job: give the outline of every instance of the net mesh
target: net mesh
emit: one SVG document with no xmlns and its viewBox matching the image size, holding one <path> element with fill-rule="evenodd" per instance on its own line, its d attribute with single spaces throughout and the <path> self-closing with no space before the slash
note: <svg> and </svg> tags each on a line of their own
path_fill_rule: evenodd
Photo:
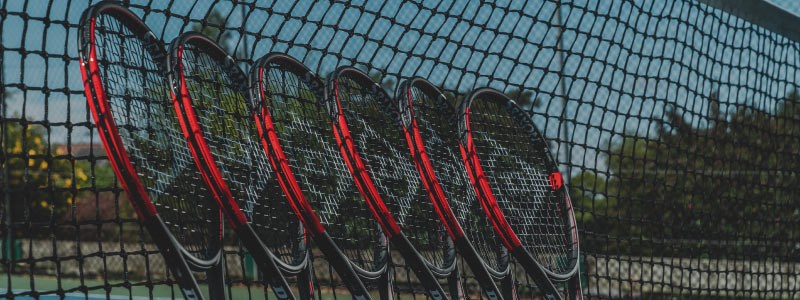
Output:
<svg viewBox="0 0 800 300">
<path fill-rule="evenodd" d="M 197 123 L 219 170 L 234 199 L 263 243 L 279 258 L 286 264 L 296 263 L 295 259 L 302 258 L 305 254 L 297 242 L 303 238 L 303 232 L 287 201 L 280 192 L 279 185 L 260 144 L 252 113 L 248 108 L 245 96 L 240 88 L 241 84 L 233 81 L 234 75 L 228 72 L 234 72 L 223 67 L 223 62 L 212 57 L 203 49 L 195 45 L 191 41 L 182 45 L 183 49 L 181 59 L 182 73 L 185 79 L 185 86 L 192 103 L 192 108 L 182 106 L 183 111 L 192 110 L 197 117 Z"/>
<path fill-rule="evenodd" d="M 547 146 L 537 133 L 529 133 L 527 116 L 513 113 L 515 107 L 509 107 L 504 99 L 495 99 L 492 94 L 473 95 L 468 116 L 468 126 L 474 146 L 474 151 L 489 184 L 490 191 L 484 191 L 492 194 L 510 227 L 519 239 L 523 247 L 547 270 L 556 274 L 566 274 L 572 271 L 575 255 L 573 251 L 577 245 L 573 241 L 572 234 L 570 206 L 564 200 L 566 196 L 563 189 L 554 190 L 549 178 L 552 173 L 557 171 L 547 152 Z"/>
<path fill-rule="evenodd" d="M 388 98 L 378 86 L 376 91 L 374 82 L 364 82 L 355 80 L 346 73 L 336 77 L 337 96 L 357 153 L 350 155 L 358 155 L 363 162 L 369 177 L 380 198 L 384 202 L 403 233 L 427 262 L 438 268 L 446 267 L 451 261 L 452 257 L 445 257 L 450 248 L 449 239 L 420 180 L 419 175 L 408 149 L 399 120 L 395 102 Z"/>
<path fill-rule="evenodd" d="M 745 1 L 649 0 L 602 1 L 572 0 L 410 2 L 171 1 L 124 1 L 165 42 L 188 30 L 198 30 L 218 41 L 245 66 L 268 52 L 277 51 L 296 57 L 318 74 L 328 74 L 341 65 L 354 65 L 381 75 L 381 82 L 390 92 L 402 79 L 421 75 L 457 100 L 476 87 L 488 86 L 501 90 L 533 114 L 534 123 L 545 136 L 570 189 L 581 238 L 581 261 L 585 293 L 593 298 L 650 298 L 683 295 L 712 298 L 797 298 L 800 294 L 798 279 L 798 191 L 800 108 L 797 88 L 800 47 L 789 26 L 767 26 L 774 23 L 798 24 L 796 17 L 747 9 Z M 79 294 L 174 297 L 180 295 L 154 246 L 146 237 L 111 170 L 86 105 L 77 54 L 77 24 L 89 1 L 1 1 L 0 6 L 1 53 L 0 186 L 0 295 L 29 296 Z M 266 291 L 250 270 L 246 254 L 228 234 L 228 283 L 239 298 L 257 298 Z M 324 258 L 314 257 L 319 297 L 347 293 L 333 280 Z M 399 293 L 414 293 L 416 284 L 396 268 Z M 539 294 L 520 268 L 516 268 L 522 294 Z M 709 6 L 706 2 L 745 7 L 737 11 Z"/>
<path fill-rule="evenodd" d="M 328 113 L 323 104 L 321 87 L 314 88 L 302 75 L 290 71 L 276 64 L 269 64 L 264 70 L 262 83 L 266 102 L 281 148 L 286 156 L 290 167 L 307 200 L 316 213 L 327 232 L 347 258 L 358 267 L 368 271 L 376 271 L 386 267 L 386 240 L 380 236 L 382 233 L 372 218 L 366 204 L 360 197 L 347 168 L 339 152 Z"/>
</svg>

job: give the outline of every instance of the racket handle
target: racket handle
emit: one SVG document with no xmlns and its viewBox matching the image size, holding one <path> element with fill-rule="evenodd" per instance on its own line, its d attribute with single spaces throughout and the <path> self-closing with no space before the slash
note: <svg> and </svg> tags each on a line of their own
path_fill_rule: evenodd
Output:
<svg viewBox="0 0 800 300">
<path fill-rule="evenodd" d="M 503 278 L 501 285 L 503 289 L 503 295 L 504 299 L 509 300 L 518 300 L 515 276 L 513 268 L 512 268 L 507 276 Z"/>
<path fill-rule="evenodd" d="M 562 300 L 562 298 L 554 284 L 549 278 L 543 269 L 543 268 L 533 257 L 529 252 L 522 247 L 516 247 L 512 252 L 518 263 L 522 265 L 526 272 L 533 280 L 537 286 L 543 293 L 543 298 L 547 300 Z"/>
<path fill-rule="evenodd" d="M 463 283 L 461 275 L 461 269 L 456 261 L 456 265 L 452 272 L 448 277 L 448 287 L 450 291 L 452 299 L 460 300 L 464 299 L 468 299 L 464 290 Z"/>
<path fill-rule="evenodd" d="M 581 281 L 580 277 L 581 275 L 580 270 L 579 268 L 577 274 L 569 279 L 568 284 L 569 293 L 570 299 L 575 300 L 583 300 Z"/>
<path fill-rule="evenodd" d="M 187 262 L 178 248 L 177 243 L 168 230 L 165 224 L 157 214 L 144 220 L 143 224 L 150 234 L 160 251 L 168 268 L 175 278 L 185 299 L 196 300 L 201 300 L 205 299 L 197 283 Z"/>
<path fill-rule="evenodd" d="M 462 237 L 456 240 L 455 244 L 460 253 L 469 266 L 487 297 L 491 300 L 503 300 L 502 294 L 494 282 L 494 277 L 489 272 L 484 265 L 484 263 L 480 257 L 478 257 L 477 253 L 473 246 L 467 239 Z"/>
<path fill-rule="evenodd" d="M 327 232 L 322 232 L 314 236 L 314 240 L 320 250 L 328 260 L 329 263 L 343 280 L 345 285 L 352 295 L 352 299 L 357 300 L 371 300 L 372 298 L 351 264 L 335 243 Z"/>
<path fill-rule="evenodd" d="M 380 300 L 395 300 L 394 281 L 394 274 L 393 269 L 391 266 L 393 262 L 389 262 L 387 266 L 390 267 L 379 277 L 378 281 Z"/>
<path fill-rule="evenodd" d="M 426 290 L 426 294 L 433 300 L 448 299 L 438 280 L 431 271 L 426 262 L 421 259 L 421 254 L 417 252 L 405 235 L 403 233 L 392 236 L 390 240 L 392 244 L 402 255 L 407 265 L 411 268 Z"/>
<path fill-rule="evenodd" d="M 210 233 L 220 232 L 218 238 L 209 240 L 212 244 L 208 247 L 214 251 L 218 251 L 219 259 L 219 263 L 213 265 L 206 271 L 209 294 L 209 299 L 228 299 L 226 279 L 226 259 L 224 249 L 222 232 L 224 232 L 224 217 L 221 210 L 217 210 L 216 213 L 210 213 L 213 221 L 208 224 Z"/>
<path fill-rule="evenodd" d="M 225 263 L 224 252 L 222 252 L 222 256 L 220 259 L 220 263 L 213 266 L 206 271 L 209 291 L 209 299 L 228 299 L 226 291 L 225 268 Z"/>
</svg>

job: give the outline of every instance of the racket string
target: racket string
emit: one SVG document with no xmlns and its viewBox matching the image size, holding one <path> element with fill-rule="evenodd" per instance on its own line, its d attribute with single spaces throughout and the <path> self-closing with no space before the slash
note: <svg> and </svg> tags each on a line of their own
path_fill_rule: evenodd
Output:
<svg viewBox="0 0 800 300">
<path fill-rule="evenodd" d="M 281 196 L 279 184 L 260 145 L 253 117 L 247 106 L 245 96 L 238 87 L 240 83 L 234 82 L 219 62 L 203 51 L 192 44 L 185 44 L 183 52 L 183 70 L 187 88 L 205 140 L 226 184 L 241 210 L 266 246 L 283 261 L 290 264 L 297 258 L 297 252 L 301 250 L 296 243 L 301 233 L 300 225 L 285 199 Z"/>
<path fill-rule="evenodd" d="M 439 103 L 445 100 L 433 97 L 413 86 L 411 90 L 413 102 L 414 117 L 416 122 L 434 173 L 454 214 L 462 227 L 467 238 L 472 242 L 475 249 L 490 269 L 501 271 L 505 268 L 507 263 L 502 255 L 504 249 L 477 199 L 475 192 L 470 183 L 458 149 L 455 128 L 451 117 L 454 112 L 446 103 Z"/>
<path fill-rule="evenodd" d="M 337 147 L 327 112 L 318 98 L 319 92 L 311 90 L 310 85 L 299 75 L 273 64 L 268 66 L 263 82 L 265 89 L 267 105 L 282 149 L 288 159 L 288 163 L 306 198 L 329 234 L 342 252 L 358 267 L 371 271 L 379 270 L 385 266 L 386 260 L 376 260 L 376 255 L 385 256 L 386 245 L 380 230 L 371 218 L 369 211 L 359 194 Z"/>
<path fill-rule="evenodd" d="M 523 246 L 547 269 L 558 274 L 569 272 L 573 260 L 574 250 L 577 246 L 572 236 L 572 229 L 569 220 L 570 213 L 564 202 L 567 196 L 562 189 L 554 191 L 548 178 L 554 172 L 559 171 L 545 160 L 549 157 L 547 146 L 538 140 L 533 140 L 528 130 L 523 127 L 521 121 L 508 112 L 506 108 L 491 101 L 476 99 L 472 104 L 469 120 L 476 151 L 495 198 L 507 221 L 520 240 Z"/>
<path fill-rule="evenodd" d="M 340 76 L 338 82 L 342 108 L 359 155 L 367 167 L 367 171 L 381 198 L 387 206 L 395 220 L 401 227 L 403 232 L 415 248 L 431 265 L 441 268 L 451 263 L 446 255 L 450 247 L 449 238 L 421 182 L 419 173 L 410 155 L 406 141 L 399 123 L 395 120 L 397 112 L 379 99 L 380 95 L 350 78 Z"/>
<path fill-rule="evenodd" d="M 170 94 L 162 70 L 138 37 L 113 16 L 101 15 L 96 20 L 95 47 L 103 81 L 110 108 L 126 151 L 136 172 L 163 221 L 183 247 L 198 258 L 207 259 L 214 253 L 209 247 L 220 228 L 212 216 L 218 211 L 211 201 L 209 194 L 193 164 L 189 151 L 178 127 L 174 112 L 170 104 Z"/>
</svg>

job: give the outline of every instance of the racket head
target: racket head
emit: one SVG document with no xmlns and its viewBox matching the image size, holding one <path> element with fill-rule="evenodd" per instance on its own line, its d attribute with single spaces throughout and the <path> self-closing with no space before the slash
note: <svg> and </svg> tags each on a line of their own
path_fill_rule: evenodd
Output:
<svg viewBox="0 0 800 300">
<path fill-rule="evenodd" d="M 483 88 L 474 91 L 463 101 L 459 109 L 459 142 L 464 154 L 464 161 L 472 178 L 476 192 L 496 230 L 507 247 L 513 250 L 522 248 L 537 261 L 551 278 L 565 280 L 574 275 L 578 267 L 578 233 L 573 210 L 566 186 L 546 141 L 534 124 L 531 116 L 506 95 L 492 88 Z"/>
<path fill-rule="evenodd" d="M 411 155 L 407 150 L 408 146 L 400 122 L 400 114 L 396 101 L 385 92 L 381 86 L 360 70 L 350 67 L 341 67 L 332 76 L 333 91 L 331 107 L 337 112 L 335 125 L 341 134 L 347 150 L 342 152 L 348 161 L 356 181 L 362 184 L 362 195 L 374 203 L 376 219 L 385 219 L 386 227 L 395 226 L 385 231 L 402 232 L 432 272 L 441 276 L 448 274 L 455 268 L 455 253 L 452 241 L 425 190 Z"/>
<path fill-rule="evenodd" d="M 198 269 L 207 269 L 221 262 L 222 256 L 222 224 L 219 209 L 211 199 L 209 191 L 201 184 L 202 180 L 191 161 L 189 150 L 181 136 L 177 120 L 169 105 L 169 87 L 166 83 L 164 60 L 166 53 L 160 41 L 137 16 L 125 8 L 112 2 L 101 2 L 88 9 L 82 17 L 79 28 L 79 52 L 87 99 L 112 167 L 140 219 L 145 220 L 160 217 L 188 263 Z"/>
<path fill-rule="evenodd" d="M 406 137 L 425 181 L 430 191 L 431 201 L 439 202 L 442 208 L 440 216 L 445 222 L 454 238 L 465 238 L 471 242 L 479 257 L 490 273 L 499 278 L 506 276 L 510 270 L 506 248 L 502 244 L 478 202 L 475 192 L 470 183 L 459 154 L 455 108 L 443 93 L 431 83 L 423 78 L 416 77 L 404 81 L 398 89 L 397 94 L 399 108 L 403 128 L 407 133 Z"/>
<path fill-rule="evenodd" d="M 260 147 L 258 135 L 254 123 L 246 76 L 237 65 L 236 61 L 215 42 L 199 33 L 187 32 L 175 39 L 170 46 L 168 64 L 175 101 L 174 105 L 180 118 L 184 134 L 192 148 L 196 163 L 209 187 L 220 201 L 233 226 L 250 226 L 268 249 L 280 268 L 293 273 L 301 271 L 308 262 L 303 227 L 294 215 L 286 200 L 276 192 L 279 187 L 276 177 Z"/>
<path fill-rule="evenodd" d="M 318 234 L 327 233 L 360 276 L 369 279 L 377 279 L 388 270 L 388 242 L 380 228 L 371 217 L 370 212 L 355 186 L 345 163 L 338 150 L 325 101 L 324 85 L 318 76 L 300 62 L 284 54 L 272 53 L 258 60 L 251 71 L 250 78 L 255 109 L 262 136 L 262 145 L 270 158 L 271 164 L 286 182 L 283 191 L 293 203 L 299 217 L 304 220 L 311 233 Z"/>
</svg>

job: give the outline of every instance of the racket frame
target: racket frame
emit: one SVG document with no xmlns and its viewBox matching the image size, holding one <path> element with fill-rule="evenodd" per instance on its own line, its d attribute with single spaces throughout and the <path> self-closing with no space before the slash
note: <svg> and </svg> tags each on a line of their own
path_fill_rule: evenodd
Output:
<svg viewBox="0 0 800 300">
<path fill-rule="evenodd" d="M 265 89 L 262 85 L 264 69 L 271 63 L 275 63 L 289 69 L 296 74 L 302 74 L 301 78 L 315 91 L 319 100 L 324 99 L 324 85 L 317 75 L 301 63 L 288 55 L 277 53 L 270 53 L 257 60 L 252 69 L 249 76 L 251 100 L 254 108 L 254 116 L 263 147 L 275 172 L 282 190 L 294 212 L 304 224 L 317 246 L 343 281 L 348 290 L 352 293 L 354 299 L 372 299 L 361 278 L 372 280 L 379 280 L 381 299 L 392 299 L 394 294 L 391 284 L 387 284 L 389 274 L 388 263 L 388 245 L 381 245 L 386 253 L 380 259 L 384 261 L 377 270 L 367 270 L 352 263 L 349 259 L 336 244 L 326 230 L 304 193 L 288 162 L 289 160 L 282 147 L 268 105 Z"/>
<path fill-rule="evenodd" d="M 480 88 L 471 92 L 462 102 L 459 108 L 459 146 L 461 150 L 463 161 L 482 207 L 504 245 L 511 250 L 511 255 L 522 265 L 526 272 L 543 292 L 546 299 L 563 299 L 552 281 L 568 282 L 568 294 L 574 299 L 582 299 L 579 275 L 579 243 L 577 227 L 572 206 L 566 185 L 562 182 L 559 187 L 565 194 L 565 204 L 569 212 L 568 223 L 564 225 L 569 227 L 574 244 L 573 253 L 568 271 L 563 274 L 557 274 L 543 267 L 524 246 L 508 222 L 492 192 L 492 187 L 484 171 L 473 140 L 469 120 L 471 104 L 479 98 L 505 107 L 510 115 L 525 128 L 533 144 L 538 143 L 546 147 L 542 136 L 538 131 L 532 121 L 532 116 L 520 107 L 517 103 L 501 92 L 491 88 Z M 552 170 L 558 170 L 549 149 L 545 148 L 543 152 L 547 157 L 543 158 Z"/>
<path fill-rule="evenodd" d="M 337 78 L 344 75 L 369 89 L 371 93 L 377 96 L 379 104 L 390 110 L 395 123 L 399 123 L 400 112 L 396 110 L 395 102 L 383 89 L 379 84 L 375 82 L 366 74 L 356 68 L 344 66 L 337 69 L 331 77 L 329 87 L 332 87 L 328 99 L 335 102 L 328 104 L 331 108 L 335 107 L 332 122 L 339 149 L 362 197 L 366 202 L 374 218 L 380 225 L 392 244 L 401 254 L 408 267 L 412 269 L 425 288 L 427 295 L 433 299 L 447 299 L 447 296 L 438 281 L 439 278 L 448 278 L 456 268 L 455 251 L 450 251 L 452 256 L 445 258 L 451 262 L 443 267 L 436 266 L 425 260 L 408 239 L 392 214 L 374 183 L 366 167 L 367 163 L 363 160 L 350 131 L 342 108 L 338 90 L 338 83 Z M 398 126 L 398 130 L 403 129 Z"/>
<path fill-rule="evenodd" d="M 229 55 L 215 42 L 200 33 L 191 31 L 182 34 L 171 43 L 166 63 L 170 69 L 168 73 L 172 87 L 173 103 L 185 137 L 197 166 L 204 180 L 242 243 L 254 258 L 274 293 L 278 299 L 295 299 L 290 287 L 283 274 L 302 276 L 298 282 L 309 282 L 308 290 L 303 284 L 299 286 L 302 295 L 313 295 L 313 286 L 308 269 L 311 265 L 308 250 L 302 233 L 298 234 L 299 238 L 296 252 L 306 252 L 302 255 L 296 255 L 295 264 L 287 264 L 277 257 L 264 243 L 251 225 L 235 199 L 220 170 L 206 140 L 190 94 L 187 87 L 183 66 L 183 57 L 184 45 L 190 43 L 219 63 L 223 70 L 235 82 L 245 98 L 249 96 L 246 77 L 233 58 Z"/>
<path fill-rule="evenodd" d="M 403 82 L 398 88 L 396 97 L 399 111 L 403 113 L 401 117 L 401 123 L 418 171 L 440 218 L 445 225 L 449 234 L 455 242 L 459 253 L 469 266 L 487 296 L 491 299 L 516 299 L 516 293 L 509 261 L 505 259 L 506 268 L 502 270 L 497 270 L 487 267 L 488 265 L 478 253 L 465 233 L 463 228 L 452 210 L 439 180 L 436 175 L 425 147 L 423 139 L 414 114 L 412 95 L 410 89 L 416 86 L 429 95 L 437 98 L 445 104 L 450 105 L 442 92 L 426 79 L 419 77 L 413 77 Z M 499 289 L 495 283 L 495 279 L 504 281 L 503 290 Z M 503 257 L 508 257 L 507 253 L 503 253 Z M 457 110 L 451 107 L 453 112 Z"/>
<path fill-rule="evenodd" d="M 114 119 L 110 103 L 105 90 L 98 61 L 95 37 L 96 18 L 102 14 L 108 14 L 118 19 L 142 41 L 146 49 L 156 61 L 161 71 L 165 71 L 164 60 L 166 53 L 160 41 L 144 23 L 141 19 L 126 8 L 111 1 L 103 1 L 88 8 L 82 15 L 79 27 L 78 44 L 80 48 L 79 57 L 86 98 L 100 137 L 113 170 L 143 226 L 147 229 L 160 251 L 168 268 L 174 276 L 184 297 L 188 299 L 205 299 L 191 271 L 209 271 L 209 291 L 212 297 L 225 296 L 224 289 L 218 284 L 224 284 L 223 255 L 221 244 L 223 230 L 220 216 L 216 216 L 219 224 L 218 235 L 220 250 L 208 259 L 202 259 L 193 255 L 180 244 L 160 217 L 147 191 L 133 166 Z"/>
</svg>

